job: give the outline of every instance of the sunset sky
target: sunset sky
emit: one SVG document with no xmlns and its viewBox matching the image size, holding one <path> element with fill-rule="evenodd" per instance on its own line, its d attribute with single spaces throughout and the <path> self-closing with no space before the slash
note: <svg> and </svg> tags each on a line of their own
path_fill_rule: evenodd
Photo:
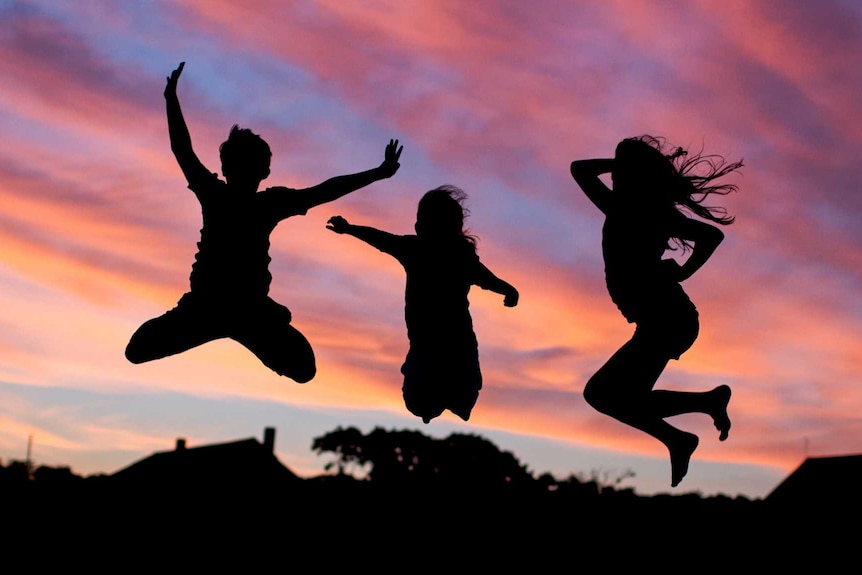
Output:
<svg viewBox="0 0 862 575">
<path fill-rule="evenodd" d="M 418 430 L 438 438 L 454 432 L 481 434 L 539 474 L 615 477 L 633 472 L 621 485 L 643 493 L 692 491 L 763 497 L 807 457 L 862 453 L 862 54 L 862 4 L 850 0 L 788 1 L 326 0 L 0 2 L 0 461 L 25 458 L 30 435 L 36 464 L 69 465 L 77 474 L 109 473 L 185 437 L 190 447 L 257 436 L 272 425 L 279 459 L 303 477 L 320 473 L 328 459 L 310 451 L 313 438 L 341 426 Z M 656 388 L 698 391 L 726 383 L 733 388 L 731 437 L 723 443 L 706 415 L 681 416 L 671 420 L 702 438 L 686 479 L 671 491 L 668 453 L 659 442 L 592 410 L 581 397 L 586 380 L 632 333 L 606 292 L 601 255 L 601 216 L 568 174 L 573 159 L 611 156 L 619 139 L 643 134 L 663 136 L 672 144 L 745 161 L 741 174 L 728 178 L 740 191 L 720 200 L 736 219 L 714 257 L 684 286 L 701 313 L 701 337 L 661 378 Z M 162 95 L 167 74 L 185 60 L 178 91 L 197 155 L 213 171 L 219 171 L 218 148 L 235 122 L 264 136 L 273 150 L 272 174 L 263 184 L 300 187 L 379 165 L 390 137 L 405 145 L 397 175 L 281 223 L 272 236 L 272 298 L 288 306 L 317 353 L 318 377 L 303 386 L 270 371 L 238 343 L 224 339 L 159 361 L 133 366 L 122 352 L 139 324 L 170 309 L 186 290 L 201 225 L 200 205 L 188 188 L 170 150 Z M 412 233 L 417 200 L 425 190 L 447 183 L 464 188 L 482 262 L 521 291 L 520 306 L 504 308 L 501 296 L 474 287 L 470 296 L 485 385 L 469 423 L 448 413 L 426 425 L 404 409 L 399 369 L 408 348 L 403 316 L 404 271 L 394 259 L 324 226 L 332 214 L 397 233 Z"/>
</svg>

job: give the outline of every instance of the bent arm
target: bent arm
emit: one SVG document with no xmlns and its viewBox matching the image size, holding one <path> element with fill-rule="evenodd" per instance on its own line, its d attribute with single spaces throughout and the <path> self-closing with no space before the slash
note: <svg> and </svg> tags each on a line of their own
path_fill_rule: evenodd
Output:
<svg viewBox="0 0 862 575">
<path fill-rule="evenodd" d="M 694 275 L 710 258 L 724 238 L 724 233 L 716 227 L 701 221 L 685 217 L 681 219 L 676 227 L 675 236 L 693 243 L 692 252 L 687 259 L 679 268 L 677 280 L 682 282 Z"/>
<path fill-rule="evenodd" d="M 189 184 L 199 181 L 201 177 L 209 177 L 210 173 L 200 161 L 193 150 L 190 134 L 183 116 L 176 90 L 177 82 L 184 66 L 184 61 L 172 73 L 167 82 L 165 93 L 167 119 L 171 148 L 180 167 Z"/>
<path fill-rule="evenodd" d="M 491 291 L 500 294 L 504 296 L 504 305 L 508 307 L 513 307 L 517 305 L 519 298 L 519 293 L 516 288 L 507 282 L 501 279 L 494 274 L 483 264 L 479 262 L 477 271 L 474 283 L 483 289 Z"/>
<path fill-rule="evenodd" d="M 570 168 L 571 173 L 574 179 L 591 202 L 604 213 L 606 213 L 610 203 L 610 190 L 599 177 L 602 174 L 609 173 L 613 170 L 614 160 L 610 159 L 587 159 L 585 160 L 577 160 L 572 162 Z"/>
</svg>

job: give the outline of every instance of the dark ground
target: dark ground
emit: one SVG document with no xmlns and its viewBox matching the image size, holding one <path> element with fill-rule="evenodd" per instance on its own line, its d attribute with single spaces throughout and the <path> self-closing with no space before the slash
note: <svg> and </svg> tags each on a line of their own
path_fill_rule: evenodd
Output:
<svg viewBox="0 0 862 575">
<path fill-rule="evenodd" d="M 834 507 L 776 508 L 761 500 L 693 495 L 641 497 L 627 491 L 579 498 L 553 493 L 516 494 L 511 492 L 384 488 L 364 483 L 341 485 L 306 482 L 286 489 L 256 485 L 190 485 L 161 488 L 82 480 L 71 484 L 29 484 L 3 490 L 2 508 L 6 534 L 2 539 L 3 557 L 26 556 L 30 567 L 81 567 L 97 571 L 126 572 L 151 564 L 172 572 L 292 570 L 463 571 L 468 569 L 539 570 L 597 569 L 609 573 L 656 568 L 678 573 L 748 572 L 816 568 L 818 573 L 858 570 L 861 544 L 858 506 Z"/>
</svg>

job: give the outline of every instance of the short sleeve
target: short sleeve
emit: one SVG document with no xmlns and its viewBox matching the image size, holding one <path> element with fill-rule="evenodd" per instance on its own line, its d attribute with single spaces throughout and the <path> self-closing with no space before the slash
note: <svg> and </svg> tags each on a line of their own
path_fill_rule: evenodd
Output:
<svg viewBox="0 0 862 575">
<path fill-rule="evenodd" d="M 200 200 L 200 198 L 217 189 L 220 184 L 223 184 L 216 173 L 202 172 L 199 176 L 194 178 L 188 182 L 188 187 Z"/>
<path fill-rule="evenodd" d="M 403 264 L 405 263 L 407 257 L 410 252 L 411 239 L 415 238 L 415 236 L 409 236 L 390 234 L 385 232 L 381 232 L 374 237 L 373 245 L 379 250 L 392 256 Z"/>
<path fill-rule="evenodd" d="M 267 209 L 278 221 L 292 216 L 305 215 L 310 207 L 302 194 L 297 193 L 297 190 L 282 186 L 275 186 L 266 189 L 260 193 L 267 205 Z"/>
</svg>

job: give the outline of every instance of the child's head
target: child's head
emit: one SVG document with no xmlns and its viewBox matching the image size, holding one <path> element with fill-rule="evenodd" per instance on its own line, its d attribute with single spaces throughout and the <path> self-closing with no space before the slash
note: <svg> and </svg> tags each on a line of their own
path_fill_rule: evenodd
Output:
<svg viewBox="0 0 862 575">
<path fill-rule="evenodd" d="M 612 174 L 614 189 L 626 193 L 650 193 L 663 195 L 653 198 L 668 197 L 674 184 L 677 173 L 673 163 L 673 157 L 666 156 L 661 149 L 661 140 L 648 136 L 623 139 L 616 147 L 614 167 Z"/>
<path fill-rule="evenodd" d="M 459 188 L 449 185 L 445 185 L 426 192 L 420 200 L 418 206 L 415 228 L 417 235 L 443 237 L 464 236 L 464 222 L 465 216 L 468 212 L 462 203 L 466 200 L 466 194 Z"/>
<path fill-rule="evenodd" d="M 271 152 L 269 145 L 258 135 L 247 129 L 242 129 L 238 125 L 234 125 L 231 130 L 228 139 L 222 143 L 219 149 L 223 175 L 227 181 L 233 180 L 243 182 L 259 182 L 268 177 L 270 172 Z"/>
</svg>

